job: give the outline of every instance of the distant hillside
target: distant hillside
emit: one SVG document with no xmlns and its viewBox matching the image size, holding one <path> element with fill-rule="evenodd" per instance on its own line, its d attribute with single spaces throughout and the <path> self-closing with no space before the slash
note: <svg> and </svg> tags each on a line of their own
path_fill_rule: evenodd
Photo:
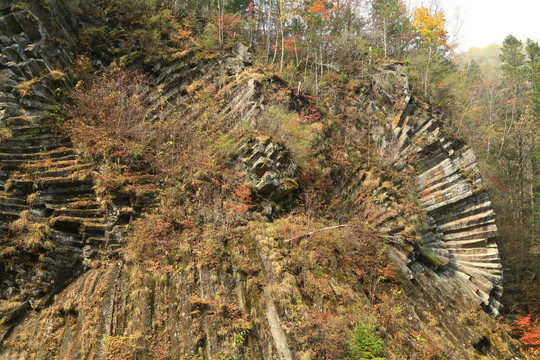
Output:
<svg viewBox="0 0 540 360">
<path fill-rule="evenodd" d="M 464 60 L 475 60 L 479 65 L 483 65 L 498 66 L 499 60 L 498 60 L 501 49 L 501 45 L 495 43 L 485 47 L 472 47 L 467 51 L 463 53 Z"/>
<path fill-rule="evenodd" d="M 499 60 L 498 60 L 502 45 L 496 44 L 494 43 L 486 47 L 472 47 L 468 50 L 459 55 L 464 61 L 475 60 L 480 66 L 485 65 L 495 67 L 499 65 Z M 535 40 L 540 44 L 540 39 Z M 522 40 L 525 45 L 526 40 Z"/>
</svg>

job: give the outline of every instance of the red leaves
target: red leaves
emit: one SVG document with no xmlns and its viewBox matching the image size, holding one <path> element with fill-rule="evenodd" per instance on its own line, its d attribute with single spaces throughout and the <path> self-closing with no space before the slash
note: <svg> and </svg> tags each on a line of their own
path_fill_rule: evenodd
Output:
<svg viewBox="0 0 540 360">
<path fill-rule="evenodd" d="M 514 331 L 514 335 L 518 336 L 521 343 L 526 347 L 528 352 L 535 356 L 540 356 L 540 323 L 538 318 L 533 321 L 532 314 L 527 314 L 529 315 L 523 317 L 519 316 L 517 318 L 514 326 L 513 327 Z"/>
<path fill-rule="evenodd" d="M 231 195 L 233 201 L 225 203 L 225 207 L 231 212 L 241 214 L 248 212 L 251 206 L 252 199 L 251 198 L 251 188 L 245 183 L 243 183 L 238 185 Z"/>
<path fill-rule="evenodd" d="M 240 23 L 241 17 L 236 14 L 226 13 L 222 15 L 212 16 L 211 19 L 218 29 L 221 29 L 222 34 L 224 39 L 229 40 L 233 39 L 239 35 L 241 30 L 240 27 Z"/>
<path fill-rule="evenodd" d="M 316 97 L 309 95 L 304 95 L 307 101 L 306 100 L 306 104 L 307 108 L 306 111 L 302 111 L 301 116 L 302 119 L 311 123 L 316 122 L 318 122 L 321 118 L 321 114 L 313 105 L 316 101 Z"/>
</svg>

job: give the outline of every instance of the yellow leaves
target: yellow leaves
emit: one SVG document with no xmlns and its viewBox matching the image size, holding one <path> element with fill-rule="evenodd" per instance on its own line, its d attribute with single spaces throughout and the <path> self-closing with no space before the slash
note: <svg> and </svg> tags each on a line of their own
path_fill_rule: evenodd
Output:
<svg viewBox="0 0 540 360">
<path fill-rule="evenodd" d="M 448 34 L 444 27 L 445 25 L 445 15 L 441 12 L 432 15 L 427 8 L 422 6 L 423 7 L 415 7 L 413 14 L 412 26 L 414 27 L 422 39 L 429 47 L 434 46 L 439 47 L 448 51 L 453 47 L 448 43 L 449 39 Z"/>
</svg>

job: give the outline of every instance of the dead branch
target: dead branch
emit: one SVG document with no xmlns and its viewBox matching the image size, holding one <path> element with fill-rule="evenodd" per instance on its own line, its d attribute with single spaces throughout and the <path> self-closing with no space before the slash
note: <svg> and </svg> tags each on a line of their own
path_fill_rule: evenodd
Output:
<svg viewBox="0 0 540 360">
<path fill-rule="evenodd" d="M 333 226 L 324 228 L 314 231 L 297 236 L 283 241 L 283 243 L 287 243 L 306 238 L 312 236 L 312 235 L 323 231 L 332 230 L 338 228 L 348 227 L 350 225 L 348 224 L 343 224 L 341 225 Z"/>
</svg>

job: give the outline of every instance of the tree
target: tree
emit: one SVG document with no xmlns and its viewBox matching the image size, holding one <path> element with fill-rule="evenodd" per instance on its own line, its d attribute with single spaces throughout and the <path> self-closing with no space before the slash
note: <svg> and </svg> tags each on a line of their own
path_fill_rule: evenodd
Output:
<svg viewBox="0 0 540 360">
<path fill-rule="evenodd" d="M 449 42 L 449 35 L 445 28 L 445 15 L 441 12 L 432 15 L 427 8 L 422 6 L 423 7 L 414 7 L 412 26 L 416 29 L 421 44 L 427 52 L 427 59 L 424 80 L 424 94 L 427 95 L 427 88 L 430 66 L 432 61 L 437 61 L 444 55 L 452 50 L 453 46 Z"/>
<path fill-rule="evenodd" d="M 528 38 L 526 48 L 526 52 L 529 58 L 527 63 L 528 67 L 528 75 L 532 88 L 530 98 L 530 102 L 532 106 L 534 116 L 540 117 L 540 48 L 539 44 L 535 42 Z"/>
<path fill-rule="evenodd" d="M 397 55 L 402 52 L 404 43 L 407 43 L 406 39 L 411 32 L 410 23 L 406 16 L 406 7 L 400 0 L 373 0 L 371 7 L 372 19 L 372 30 L 374 41 L 381 37 L 385 58 L 390 54 Z M 381 35 L 376 34 L 381 31 Z"/>
<path fill-rule="evenodd" d="M 533 320 L 531 313 L 526 316 L 518 316 L 513 327 L 515 335 L 519 336 L 520 341 L 526 348 L 522 350 L 524 355 L 527 359 L 538 358 L 540 355 L 540 319 Z"/>
<path fill-rule="evenodd" d="M 468 62 L 465 75 L 465 82 L 468 84 L 481 80 L 482 76 L 482 71 L 480 67 L 477 62 L 473 59 Z"/>
<path fill-rule="evenodd" d="M 509 81 L 515 98 L 523 92 L 524 84 L 524 78 L 526 73 L 525 62 L 525 55 L 523 51 L 523 43 L 512 35 L 508 35 L 504 41 L 499 58 L 502 64 L 501 69 L 506 79 Z"/>
<path fill-rule="evenodd" d="M 535 42 L 528 38 L 526 48 L 526 52 L 528 56 L 528 76 L 531 87 L 529 99 L 530 109 L 530 113 L 533 119 L 533 122 L 538 123 L 540 118 L 540 46 Z M 540 180 L 538 174 L 538 164 L 540 161 L 540 147 L 537 146 L 540 141 L 538 133 L 532 135 L 534 154 L 531 163 L 531 167 L 532 179 L 529 184 L 529 190 L 531 213 L 531 238 L 533 242 L 536 240 L 536 223 L 538 218 L 537 213 L 540 206 L 536 203 L 540 197 Z"/>
<path fill-rule="evenodd" d="M 516 118 L 516 107 L 520 99 L 518 98 L 524 93 L 526 68 L 525 67 L 525 55 L 523 52 L 523 45 L 521 41 L 517 39 L 512 35 L 508 35 L 505 39 L 499 57 L 502 64 L 501 68 L 505 81 L 509 85 L 508 92 L 508 99 L 505 103 L 510 105 L 510 119 L 509 123 L 505 119 L 505 128 L 499 154 L 501 157 L 507 135 L 512 129 L 513 123 Z M 507 119 L 508 115 L 504 118 Z"/>
</svg>

